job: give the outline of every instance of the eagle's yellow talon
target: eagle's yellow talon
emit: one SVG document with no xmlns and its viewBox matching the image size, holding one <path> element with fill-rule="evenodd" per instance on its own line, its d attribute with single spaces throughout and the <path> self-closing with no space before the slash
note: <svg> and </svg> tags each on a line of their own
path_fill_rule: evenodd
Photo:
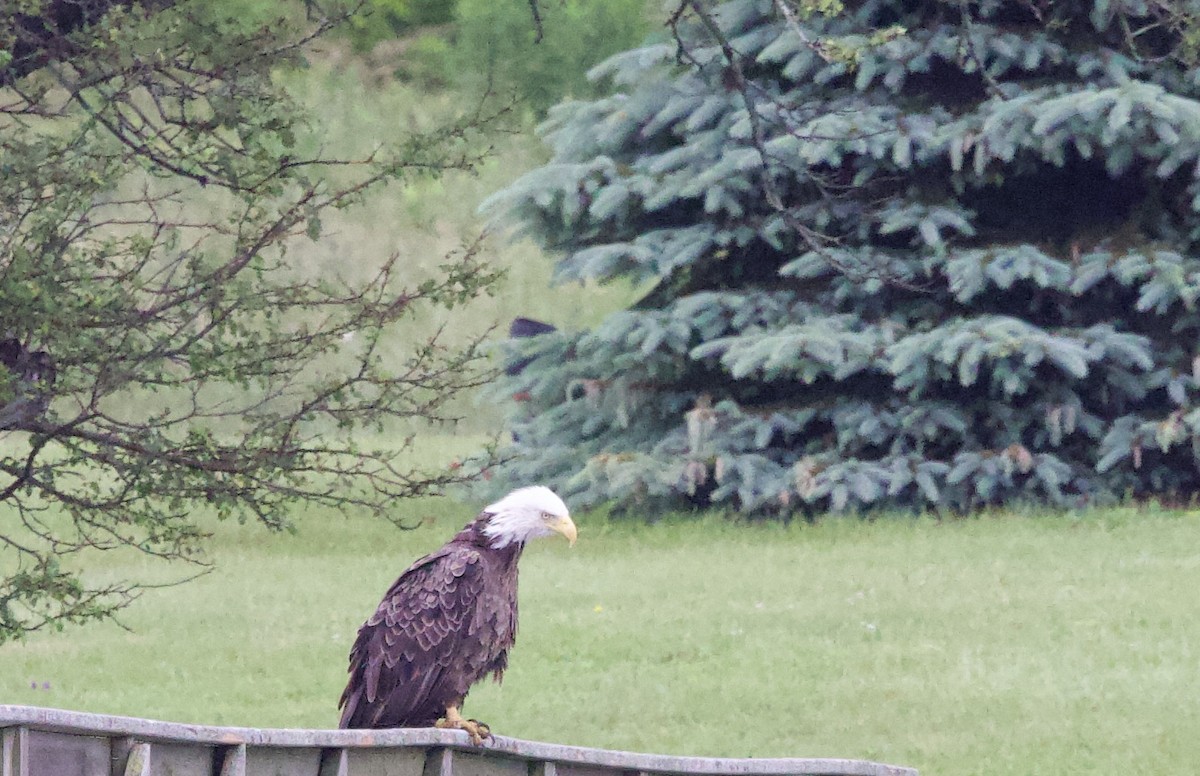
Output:
<svg viewBox="0 0 1200 776">
<path fill-rule="evenodd" d="M 473 723 L 476 729 L 476 733 L 472 735 L 473 740 L 477 735 L 480 740 L 474 741 L 477 745 L 481 745 L 483 740 L 492 738 L 492 734 L 488 725 L 478 720 L 470 719 L 467 723 Z"/>
<path fill-rule="evenodd" d="M 447 712 L 447 716 L 436 721 L 434 726 L 441 729 L 457 729 L 465 731 L 468 735 L 472 744 L 478 746 L 482 745 L 484 740 L 492 737 L 490 728 L 487 724 L 474 719 L 465 719 L 460 716 L 456 708 L 449 708 Z"/>
</svg>

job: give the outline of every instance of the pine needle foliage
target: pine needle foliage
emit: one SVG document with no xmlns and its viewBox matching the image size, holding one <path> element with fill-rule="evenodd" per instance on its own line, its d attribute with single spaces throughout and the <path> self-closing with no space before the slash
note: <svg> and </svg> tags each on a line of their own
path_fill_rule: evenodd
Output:
<svg viewBox="0 0 1200 776">
<path fill-rule="evenodd" d="M 893 509 L 966 511 L 1015 501 L 1074 506 L 1128 497 L 1192 500 L 1200 489 L 1200 179 L 1200 72 L 1194 63 L 1196 5 L 1113 0 L 1044 3 L 867 0 L 832 15 L 802 14 L 780 0 L 736 0 L 716 6 L 681 4 L 678 40 L 619 54 L 593 71 L 615 85 L 611 97 L 558 106 L 543 128 L 554 158 L 495 196 L 489 206 L 560 255 L 558 281 L 632 279 L 652 287 L 641 301 L 589 330 L 551 332 L 514 345 L 514 355 L 533 360 L 499 389 L 520 394 L 508 480 L 550 482 L 579 503 L 610 501 L 642 511 L 689 501 L 764 515 Z"/>
</svg>

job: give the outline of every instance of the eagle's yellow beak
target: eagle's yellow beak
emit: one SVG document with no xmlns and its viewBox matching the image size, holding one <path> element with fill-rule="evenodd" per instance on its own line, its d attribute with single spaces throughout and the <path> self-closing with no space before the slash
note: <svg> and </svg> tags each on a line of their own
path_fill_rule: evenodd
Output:
<svg viewBox="0 0 1200 776">
<path fill-rule="evenodd" d="M 577 535 L 577 529 L 570 517 L 565 516 L 557 517 L 547 524 L 549 528 L 561 534 L 568 540 L 569 546 L 573 546 L 576 541 Z"/>
</svg>

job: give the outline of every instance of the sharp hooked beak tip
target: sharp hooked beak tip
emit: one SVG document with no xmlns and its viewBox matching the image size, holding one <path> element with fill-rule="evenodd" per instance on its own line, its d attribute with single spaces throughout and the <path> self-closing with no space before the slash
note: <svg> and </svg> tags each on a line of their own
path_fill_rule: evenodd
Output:
<svg viewBox="0 0 1200 776">
<path fill-rule="evenodd" d="M 563 516 L 557 520 L 552 526 L 553 529 L 563 535 L 568 541 L 569 547 L 573 547 L 577 538 L 577 530 L 576 526 L 569 516 Z"/>
</svg>

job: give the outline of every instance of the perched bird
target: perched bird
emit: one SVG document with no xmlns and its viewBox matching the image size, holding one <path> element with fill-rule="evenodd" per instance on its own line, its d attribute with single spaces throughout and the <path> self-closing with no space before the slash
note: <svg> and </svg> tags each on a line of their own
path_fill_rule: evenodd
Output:
<svg viewBox="0 0 1200 776">
<path fill-rule="evenodd" d="M 517 631 L 517 563 L 527 540 L 561 533 L 573 546 L 577 533 L 564 502 L 546 486 L 520 488 L 490 505 L 440 549 L 415 561 L 390 587 L 374 614 L 360 628 L 349 658 L 350 679 L 339 700 L 340 728 L 442 727 L 464 729 L 476 745 L 491 734 L 486 724 L 462 718 L 459 710 L 471 686 L 489 673 L 500 682 Z"/>
</svg>

